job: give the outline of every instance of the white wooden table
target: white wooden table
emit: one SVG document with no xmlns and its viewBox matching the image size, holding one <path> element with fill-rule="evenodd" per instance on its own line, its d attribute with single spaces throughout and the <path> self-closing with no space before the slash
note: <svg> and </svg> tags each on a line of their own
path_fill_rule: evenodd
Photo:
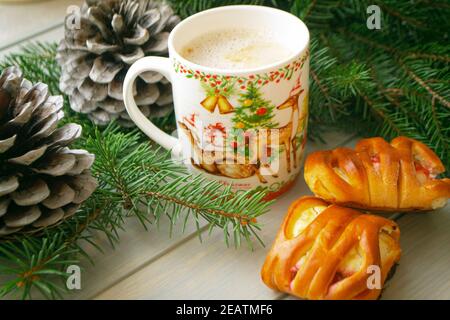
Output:
<svg viewBox="0 0 450 320">
<path fill-rule="evenodd" d="M 253 252 L 245 246 L 238 249 L 225 247 L 221 231 L 217 230 L 208 237 L 206 225 L 202 227 L 203 243 L 199 241 L 194 225 L 190 225 L 183 234 L 179 229 L 174 231 L 171 239 L 168 235 L 168 221 L 162 220 L 158 231 L 154 225 L 147 233 L 135 218 L 126 222 L 126 231 L 121 232 L 121 243 L 113 250 L 104 237 L 97 240 L 104 249 L 104 254 L 88 247 L 95 261 L 95 267 L 86 262 L 82 275 L 82 289 L 66 297 L 80 299 L 289 299 L 287 295 L 267 289 L 260 279 L 259 272 L 266 254 L 290 203 L 298 197 L 310 193 L 303 180 L 299 179 L 295 187 L 272 206 L 271 211 L 260 219 L 264 226 L 261 236 L 268 247 L 257 246 Z M 433 213 L 394 215 L 401 229 L 402 259 L 395 275 L 383 293 L 383 299 L 450 299 L 450 207 Z M 55 0 L 24 4 L 0 4 L 0 58 L 30 41 L 57 41 L 63 36 L 63 19 L 68 5 L 81 5 L 82 0 Z M 355 139 L 339 133 L 327 133 L 326 138 L 327 144 L 310 144 L 308 150 L 332 148 L 341 145 L 354 146 Z"/>
</svg>

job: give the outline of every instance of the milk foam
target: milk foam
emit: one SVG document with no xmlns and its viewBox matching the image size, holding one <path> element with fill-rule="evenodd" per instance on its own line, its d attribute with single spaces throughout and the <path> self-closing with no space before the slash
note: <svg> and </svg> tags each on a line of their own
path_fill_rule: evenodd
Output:
<svg viewBox="0 0 450 320">
<path fill-rule="evenodd" d="M 181 50 L 181 55 L 186 59 L 194 63 L 204 66 L 223 69 L 229 69 L 236 70 L 260 67 L 285 60 L 293 53 L 278 41 L 276 37 L 270 30 L 238 29 L 227 29 L 207 33 L 196 38 Z"/>
</svg>

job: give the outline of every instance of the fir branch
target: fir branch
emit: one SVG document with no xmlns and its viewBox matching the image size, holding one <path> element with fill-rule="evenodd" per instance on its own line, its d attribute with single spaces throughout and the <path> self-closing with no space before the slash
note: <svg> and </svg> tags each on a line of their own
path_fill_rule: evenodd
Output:
<svg viewBox="0 0 450 320">
<path fill-rule="evenodd" d="M 423 28 L 426 26 L 423 22 L 411 17 L 405 15 L 400 12 L 382 1 L 375 1 L 374 3 L 378 5 L 379 5 L 383 12 L 384 12 L 398 19 L 403 22 L 405 22 L 417 28 Z"/>
<path fill-rule="evenodd" d="M 306 10 L 304 14 L 303 16 L 302 14 L 302 18 L 304 19 L 307 19 L 309 15 L 310 15 L 313 10 L 313 9 L 317 3 L 317 0 L 313 0 L 307 7 L 306 5 Z"/>
<path fill-rule="evenodd" d="M 125 133 L 116 126 L 112 125 L 102 131 L 95 129 L 95 136 L 86 138 L 86 148 L 97 151 L 97 158 L 92 172 L 99 180 L 101 186 L 73 218 L 56 227 L 45 230 L 41 235 L 25 236 L 15 236 L 8 240 L 0 242 L 0 259 L 4 261 L 0 270 L 0 274 L 9 275 L 10 279 L 1 286 L 0 295 L 12 294 L 16 292 L 22 292 L 22 298 L 32 298 L 33 288 L 48 298 L 59 298 L 65 291 L 64 286 L 56 287 L 55 282 L 57 278 L 64 282 L 68 275 L 64 272 L 68 264 L 80 264 L 82 257 L 90 259 L 79 244 L 85 242 L 97 248 L 96 240 L 90 235 L 95 231 L 101 231 L 110 241 L 113 246 L 118 241 L 117 230 L 122 229 L 126 219 L 132 212 L 146 226 L 153 218 L 156 222 L 163 216 L 167 216 L 173 225 L 181 220 L 185 224 L 191 216 L 200 230 L 200 218 L 204 218 L 211 228 L 219 227 L 224 229 L 225 243 L 229 245 L 231 236 L 236 247 L 241 243 L 241 237 L 245 238 L 251 247 L 252 237 L 260 241 L 257 231 L 260 227 L 255 219 L 269 210 L 270 202 L 261 201 L 266 194 L 262 191 L 251 191 L 244 193 L 235 193 L 215 181 L 208 181 L 201 177 L 189 174 L 183 165 L 174 163 L 170 158 L 170 154 L 152 146 L 147 142 L 141 142 L 141 134 L 136 131 Z M 42 257 L 34 262 L 34 256 Z M 49 241 L 51 246 L 47 248 Z"/>
<path fill-rule="evenodd" d="M 310 68 L 310 70 L 311 76 L 319 88 L 321 92 L 329 102 L 331 100 L 328 92 L 329 92 L 328 88 L 323 85 L 319 79 L 319 78 L 316 72 L 313 68 Z"/>
<path fill-rule="evenodd" d="M 434 97 L 431 104 L 432 108 L 431 110 L 432 118 L 438 130 L 433 130 L 434 135 L 436 135 L 438 140 L 441 145 L 444 152 L 439 155 L 442 157 L 444 157 L 444 159 L 450 159 L 448 153 L 450 153 L 450 128 L 446 128 L 446 129 L 442 127 L 441 122 L 439 118 L 440 116 L 438 113 L 436 106 L 436 100 Z M 447 165 L 448 167 L 448 161 L 450 160 L 447 160 L 446 166 Z M 446 154 L 445 150 L 447 150 Z"/>
<path fill-rule="evenodd" d="M 224 238 L 227 245 L 233 240 L 235 246 L 240 245 L 243 237 L 250 246 L 254 239 L 261 241 L 258 235 L 259 225 L 255 219 L 269 210 L 270 203 L 262 200 L 266 194 L 265 190 L 253 191 L 243 194 L 234 192 L 217 182 L 210 182 L 188 173 L 184 165 L 171 160 L 170 153 L 155 147 L 137 130 L 127 131 L 114 124 L 104 128 L 98 128 L 85 117 L 71 110 L 66 99 L 64 109 L 68 121 L 79 122 L 83 128 L 83 137 L 77 141 L 75 146 L 96 154 L 96 160 L 92 168 L 92 172 L 99 182 L 99 188 L 74 216 L 58 225 L 31 235 L 22 234 L 4 238 L 0 242 L 0 274 L 6 279 L 0 286 L 0 296 L 19 294 L 24 299 L 40 296 L 53 299 L 60 298 L 67 292 L 65 282 L 67 278 L 66 267 L 71 264 L 79 265 L 84 259 L 93 262 L 91 256 L 83 249 L 82 245 L 90 245 L 101 251 L 98 241 L 98 235 L 104 235 L 113 247 L 119 240 L 119 230 L 123 230 L 126 220 L 131 217 L 139 219 L 145 228 L 167 215 L 173 225 L 180 221 L 185 225 L 189 220 L 193 220 L 200 232 L 202 218 L 210 229 L 223 228 Z M 24 72 L 26 77 L 34 82 L 42 81 L 48 83 L 51 94 L 58 94 L 59 70 L 54 60 L 56 44 L 35 44 L 22 52 L 8 56 L 0 64 L 0 70 L 11 64 L 17 64 Z M 173 128 L 174 119 L 172 114 L 161 121 Z"/>
<path fill-rule="evenodd" d="M 422 79 L 409 68 L 406 65 L 403 61 L 398 61 L 398 62 L 404 71 L 416 82 L 422 87 L 431 95 L 433 99 L 435 99 L 439 100 L 442 104 L 448 108 L 450 108 L 450 101 L 449 101 L 440 95 L 436 92 Z"/>
<path fill-rule="evenodd" d="M 106 196 L 118 203 L 122 203 L 125 209 L 131 210 L 137 215 L 142 214 L 141 206 L 145 206 L 156 220 L 165 215 L 175 223 L 182 214 L 194 214 L 196 220 L 200 216 L 222 228 L 231 222 L 235 226 L 240 223 L 247 224 L 252 227 L 256 226 L 255 217 L 267 212 L 270 202 L 263 202 L 262 198 L 267 194 L 263 191 L 249 191 L 244 198 L 238 193 L 232 192 L 230 188 L 224 188 L 218 181 L 209 181 L 202 177 L 189 174 L 183 164 L 175 164 L 171 159 L 169 152 L 153 148 L 149 143 L 142 143 L 136 147 L 133 142 L 138 140 L 140 133 L 136 132 L 124 134 L 111 126 L 102 133 L 97 131 L 95 138 L 87 140 L 88 149 L 97 150 L 98 156 L 94 169 L 99 175 L 99 179 L 105 183 L 101 188 L 108 191 Z M 239 230 L 241 236 L 247 236 L 244 228 Z M 187 209 L 186 213 L 181 211 Z"/>
<path fill-rule="evenodd" d="M 4 296 L 10 294 L 20 293 L 22 299 L 32 298 L 32 289 L 36 288 L 44 297 L 53 299 L 60 298 L 64 289 L 54 283 L 55 277 L 59 277 L 63 280 L 67 279 L 67 274 L 63 272 L 66 265 L 80 262 L 73 258 L 74 249 L 67 245 L 66 241 L 63 233 L 55 233 L 53 236 L 41 238 L 29 237 L 24 237 L 0 243 L 0 251 L 2 264 L 0 264 L 0 274 L 10 279 L 0 287 L 0 296 Z"/>
<path fill-rule="evenodd" d="M 450 63 L 450 56 L 446 55 L 432 54 L 417 52 L 411 52 L 413 53 L 409 53 L 405 56 L 408 58 L 417 59 L 429 59 L 437 61 L 440 61 L 438 60 L 448 63 Z"/>
</svg>

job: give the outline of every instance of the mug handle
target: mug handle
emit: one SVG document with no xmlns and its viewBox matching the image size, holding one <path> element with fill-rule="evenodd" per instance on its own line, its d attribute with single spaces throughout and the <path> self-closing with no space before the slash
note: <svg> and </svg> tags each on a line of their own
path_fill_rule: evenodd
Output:
<svg viewBox="0 0 450 320">
<path fill-rule="evenodd" d="M 149 71 L 155 71 L 160 73 L 166 77 L 171 82 L 171 76 L 170 74 L 171 66 L 169 58 L 151 56 L 142 58 L 135 62 L 128 71 L 124 80 L 123 91 L 123 96 L 126 109 L 131 119 L 144 133 L 157 143 L 166 149 L 171 150 L 174 155 L 180 155 L 181 150 L 180 140 L 166 133 L 154 125 L 140 110 L 136 104 L 133 94 L 133 84 L 136 79 L 141 73 Z"/>
</svg>

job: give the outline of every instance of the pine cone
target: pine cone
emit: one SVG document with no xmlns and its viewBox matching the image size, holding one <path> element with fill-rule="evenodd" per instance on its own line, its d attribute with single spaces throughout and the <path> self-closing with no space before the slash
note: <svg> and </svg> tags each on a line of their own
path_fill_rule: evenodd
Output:
<svg viewBox="0 0 450 320">
<path fill-rule="evenodd" d="M 81 126 L 72 123 L 57 128 L 59 122 L 64 115 L 62 109 L 64 99 L 60 96 L 50 96 L 47 85 L 40 83 L 33 85 L 27 80 L 22 78 L 22 72 L 14 66 L 4 70 L 0 77 L 0 237 L 20 231 L 34 231 L 54 224 L 73 215 L 81 203 L 87 199 L 96 188 L 97 183 L 89 171 L 95 156 L 84 150 L 72 150 L 67 147 L 81 135 Z"/>
<path fill-rule="evenodd" d="M 78 112 L 86 113 L 96 124 L 105 125 L 115 118 L 123 126 L 133 126 L 124 106 L 122 95 L 122 87 L 125 76 L 131 64 L 147 55 L 166 56 L 168 52 L 168 39 L 169 33 L 180 20 L 173 12 L 170 6 L 164 3 L 150 0 L 87 0 L 80 12 L 65 18 L 80 22 L 80 28 L 67 27 L 66 23 L 65 39 L 61 41 L 58 51 L 57 59 L 62 68 L 60 83 L 60 89 L 69 96 L 72 109 Z M 145 115 L 152 117 L 162 117 L 168 115 L 173 108 L 170 82 L 157 72 L 146 72 L 139 76 L 135 84 L 135 101 Z"/>
</svg>

